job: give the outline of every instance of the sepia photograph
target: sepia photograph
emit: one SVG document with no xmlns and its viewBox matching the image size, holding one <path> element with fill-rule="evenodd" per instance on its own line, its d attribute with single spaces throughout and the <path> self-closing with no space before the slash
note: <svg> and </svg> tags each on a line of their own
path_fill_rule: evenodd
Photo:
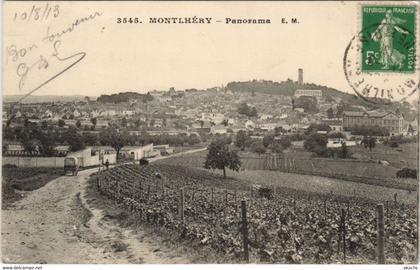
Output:
<svg viewBox="0 0 420 270">
<path fill-rule="evenodd" d="M 52 1 L 3 1 L 2 49 L 1 258 L 2 269 L 54 269 L 70 265 L 126 267 L 130 265 L 194 266 L 217 264 L 255 269 L 272 265 L 286 270 L 288 266 L 303 265 L 315 269 L 325 265 L 358 269 L 381 265 L 407 270 L 416 270 L 418 265 L 419 145 L 419 1 Z"/>
</svg>

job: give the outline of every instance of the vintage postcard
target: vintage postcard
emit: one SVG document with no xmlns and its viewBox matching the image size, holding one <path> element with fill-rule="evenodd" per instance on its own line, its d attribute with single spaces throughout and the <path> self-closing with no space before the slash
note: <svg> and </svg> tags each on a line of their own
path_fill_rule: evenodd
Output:
<svg viewBox="0 0 420 270">
<path fill-rule="evenodd" d="M 35 270 L 57 264 L 110 264 L 121 265 L 150 264 L 272 264 L 281 265 L 303 264 L 366 265 L 398 265 L 399 269 L 417 269 L 418 258 L 419 78 L 419 3 L 415 1 L 289 1 L 285 2 L 233 1 L 5 1 L 3 5 L 2 92 L 2 166 L 1 259 L 5 269 L 19 269 L 24 264 L 33 265 Z"/>
</svg>

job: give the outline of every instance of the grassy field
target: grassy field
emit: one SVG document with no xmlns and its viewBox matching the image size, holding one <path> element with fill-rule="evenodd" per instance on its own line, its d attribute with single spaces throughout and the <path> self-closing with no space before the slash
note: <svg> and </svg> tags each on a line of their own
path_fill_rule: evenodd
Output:
<svg viewBox="0 0 420 270">
<path fill-rule="evenodd" d="M 351 147 L 349 150 L 359 158 L 365 159 L 382 160 L 388 161 L 391 165 L 397 168 L 408 167 L 413 168 L 417 168 L 417 154 L 418 148 L 417 144 L 413 143 L 409 143 L 405 144 L 401 144 L 398 148 L 393 148 L 379 144 L 374 148 L 370 151 L 362 146 Z"/>
<path fill-rule="evenodd" d="M 208 151 L 201 151 L 203 152 L 191 153 L 193 154 L 184 155 L 176 157 L 171 157 L 157 162 L 157 163 L 184 166 L 198 168 L 203 168 L 205 161 L 206 156 Z M 242 164 L 241 168 L 244 170 L 263 170 L 265 167 L 265 155 L 260 155 L 252 153 L 240 152 L 240 156 Z"/>
<path fill-rule="evenodd" d="M 271 186 L 275 186 L 279 188 L 288 188 L 323 194 L 332 194 L 340 196 L 352 196 L 362 198 L 366 198 L 378 202 L 393 201 L 393 197 L 396 192 L 399 201 L 409 204 L 416 204 L 417 192 L 365 184 L 363 183 L 358 183 L 331 178 L 315 176 L 286 173 L 277 171 L 257 170 L 245 170 L 237 172 L 228 171 L 228 176 L 245 181 L 251 184 L 258 184 Z"/>
<path fill-rule="evenodd" d="M 15 190 L 22 191 L 30 191 L 35 190 L 42 187 L 52 180 L 62 175 L 63 175 L 63 169 L 53 168 L 20 168 L 4 167 L 3 165 L 2 172 L 2 207 L 4 208 L 8 206 L 12 203 L 22 198 L 22 194 L 20 194 Z"/>
<path fill-rule="evenodd" d="M 410 179 L 396 178 L 396 172 L 402 167 L 400 160 L 412 160 L 415 152 L 416 144 L 406 144 L 401 147 L 401 151 L 381 145 L 376 146 L 371 153 L 365 148 L 358 146 L 351 149 L 352 153 L 357 153 L 363 159 L 338 159 L 316 158 L 312 157 L 312 153 L 300 150 L 290 150 L 280 155 L 275 156 L 269 155 L 259 155 L 247 152 L 240 152 L 242 164 L 239 177 L 246 175 L 264 174 L 268 171 L 278 171 L 276 175 L 284 175 L 281 173 L 290 173 L 289 177 L 294 178 L 294 174 L 307 179 L 318 179 L 311 176 L 317 176 L 321 179 L 332 178 L 354 182 L 385 187 L 414 191 L 418 188 L 418 183 L 416 179 Z M 203 166 L 207 152 L 204 151 L 187 155 L 170 158 L 159 161 L 162 164 L 167 164 L 199 168 L 203 168 Z M 373 159 L 389 161 L 388 165 L 378 163 Z M 412 164 L 413 168 L 417 168 Z"/>
</svg>

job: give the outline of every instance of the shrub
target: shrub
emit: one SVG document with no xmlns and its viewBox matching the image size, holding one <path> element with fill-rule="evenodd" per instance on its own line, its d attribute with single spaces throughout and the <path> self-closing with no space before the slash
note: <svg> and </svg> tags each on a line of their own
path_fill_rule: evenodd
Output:
<svg viewBox="0 0 420 270">
<path fill-rule="evenodd" d="M 259 196 L 265 198 L 269 199 L 269 200 L 273 198 L 273 190 L 270 188 L 266 187 L 262 187 L 260 188 L 259 188 L 258 192 Z"/>
<path fill-rule="evenodd" d="M 415 169 L 404 168 L 400 170 L 396 173 L 397 178 L 412 178 L 417 179 L 417 170 Z"/>
</svg>

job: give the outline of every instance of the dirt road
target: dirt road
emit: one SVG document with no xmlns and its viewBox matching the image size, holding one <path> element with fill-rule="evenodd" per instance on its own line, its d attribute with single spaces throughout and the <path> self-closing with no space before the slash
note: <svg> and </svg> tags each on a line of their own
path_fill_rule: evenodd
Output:
<svg viewBox="0 0 420 270">
<path fill-rule="evenodd" d="M 40 189 L 30 192 L 10 209 L 2 210 L 2 226 L 1 230 L 2 242 L 2 262 L 7 263 L 47 263 L 51 264 L 64 263 L 82 263 L 86 264 L 95 263 L 107 264 L 146 263 L 190 263 L 187 258 L 180 257 L 167 247 L 160 245 L 149 235 L 141 231 L 132 232 L 128 229 L 121 228 L 104 218 L 103 211 L 95 208 L 89 203 L 86 197 L 87 177 L 98 169 L 89 169 L 91 170 L 80 171 L 77 177 L 63 176 L 52 181 Z"/>
</svg>

